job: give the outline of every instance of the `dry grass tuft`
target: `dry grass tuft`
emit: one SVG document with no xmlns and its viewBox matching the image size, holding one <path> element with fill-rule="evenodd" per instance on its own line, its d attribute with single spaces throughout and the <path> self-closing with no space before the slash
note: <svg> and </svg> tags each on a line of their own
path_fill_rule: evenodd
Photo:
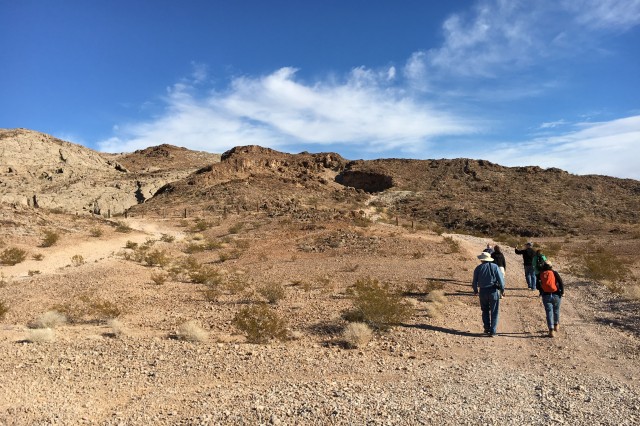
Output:
<svg viewBox="0 0 640 426">
<path fill-rule="evenodd" d="M 53 329 L 59 326 L 66 324 L 67 320 L 66 316 L 60 312 L 54 311 L 48 311 L 43 314 L 36 320 L 32 323 L 32 328 L 41 329 L 46 329 L 48 328 Z"/>
<path fill-rule="evenodd" d="M 193 342 L 205 342 L 208 338 L 208 333 L 194 320 L 190 320 L 180 325 L 176 331 L 176 335 L 179 340 L 183 340 Z"/>
<path fill-rule="evenodd" d="M 357 348 L 365 346 L 371 341 L 373 334 L 372 330 L 367 324 L 363 323 L 349 323 L 346 327 L 344 331 L 342 336 L 347 346 L 351 348 Z"/>
<path fill-rule="evenodd" d="M 56 337 L 54 329 L 48 328 L 41 328 L 39 329 L 33 329 L 29 330 L 28 336 L 26 340 L 32 343 L 47 343 L 54 342 Z"/>
<path fill-rule="evenodd" d="M 425 301 L 437 304 L 442 304 L 446 303 L 448 299 L 447 298 L 443 290 L 433 290 L 425 297 Z"/>
<path fill-rule="evenodd" d="M 107 320 L 107 325 L 111 330 L 111 331 L 110 335 L 114 337 L 119 337 L 127 335 L 127 330 L 123 323 L 120 320 L 116 319 L 112 319 L 108 321 Z"/>
</svg>

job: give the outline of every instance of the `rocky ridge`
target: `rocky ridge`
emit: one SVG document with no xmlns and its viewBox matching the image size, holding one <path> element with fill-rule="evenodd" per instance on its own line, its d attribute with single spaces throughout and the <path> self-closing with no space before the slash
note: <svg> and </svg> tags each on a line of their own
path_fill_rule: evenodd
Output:
<svg viewBox="0 0 640 426">
<path fill-rule="evenodd" d="M 220 160 L 215 154 L 200 153 L 166 145 L 129 154 L 105 154 L 37 132 L 23 129 L 0 129 L 0 202 L 17 206 L 56 209 L 73 213 L 82 211 L 100 214 L 121 213 L 132 206 L 151 198 L 159 188 L 168 182 L 183 178 L 205 164 Z M 160 157 L 148 154 L 163 152 Z M 180 157 L 176 166 L 170 163 Z"/>
</svg>

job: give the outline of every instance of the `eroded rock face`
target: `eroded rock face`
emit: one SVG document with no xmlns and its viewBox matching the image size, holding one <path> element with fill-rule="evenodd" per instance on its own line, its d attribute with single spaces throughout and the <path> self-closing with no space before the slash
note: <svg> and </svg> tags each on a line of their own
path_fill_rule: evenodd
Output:
<svg viewBox="0 0 640 426">
<path fill-rule="evenodd" d="M 203 165 L 196 162 L 188 167 L 173 169 L 169 168 L 158 171 L 157 167 L 153 168 L 153 159 L 146 161 L 147 172 L 135 169 L 131 171 L 117 159 L 121 158 L 136 167 L 135 154 L 119 155 L 103 154 L 82 146 L 64 141 L 42 133 L 21 129 L 0 129 L 0 202 L 21 206 L 29 206 L 39 208 L 59 209 L 70 212 L 89 212 L 97 214 L 121 213 L 132 206 L 145 201 L 153 196 L 157 190 L 167 183 L 184 177 Z M 165 163 L 172 150 L 164 146 L 159 150 L 166 154 L 160 156 Z M 136 157 L 144 157 L 146 153 L 141 153 Z M 215 157 L 205 159 L 213 161 Z"/>
</svg>

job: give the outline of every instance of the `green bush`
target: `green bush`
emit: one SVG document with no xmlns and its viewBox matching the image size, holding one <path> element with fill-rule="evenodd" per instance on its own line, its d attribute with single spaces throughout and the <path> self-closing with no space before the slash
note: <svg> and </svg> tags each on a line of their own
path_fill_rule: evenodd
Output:
<svg viewBox="0 0 640 426">
<path fill-rule="evenodd" d="M 388 284 L 380 284 L 378 280 L 370 278 L 366 278 L 357 281 L 353 287 L 352 290 L 354 296 L 353 309 L 345 312 L 344 317 L 348 322 L 363 322 L 378 330 L 386 330 L 391 326 L 401 323 L 409 318 L 412 313 L 411 307 L 404 302 L 400 294 L 390 289 Z"/>
<path fill-rule="evenodd" d="M 168 243 L 171 243 L 175 241 L 175 236 L 163 233 L 161 236 L 160 241 Z"/>
<path fill-rule="evenodd" d="M 130 249 L 136 249 L 138 247 L 138 243 L 134 242 L 130 240 L 128 240 L 125 245 L 125 248 Z"/>
<path fill-rule="evenodd" d="M 82 255 L 78 254 L 72 256 L 71 261 L 73 265 L 77 267 L 80 266 L 85 263 L 85 261 Z"/>
<path fill-rule="evenodd" d="M 121 309 L 114 303 L 89 294 L 85 294 L 80 296 L 72 301 L 55 306 L 51 309 L 64 315 L 70 323 L 81 323 L 104 322 L 111 319 L 119 317 L 122 313 Z"/>
<path fill-rule="evenodd" d="M 598 281 L 612 281 L 612 282 L 624 280 L 629 276 L 630 272 L 626 262 L 606 251 L 600 249 L 600 251 L 596 253 L 585 254 L 582 259 L 584 264 L 584 273 L 585 277 Z"/>
<path fill-rule="evenodd" d="M 44 233 L 43 239 L 41 243 L 41 247 L 50 247 L 56 244 L 59 239 L 59 234 L 55 232 L 50 230 L 46 230 Z"/>
<path fill-rule="evenodd" d="M 265 343 L 273 339 L 284 341 L 287 336 L 286 321 L 279 316 L 276 311 L 265 304 L 256 304 L 258 305 L 249 306 L 242 309 L 237 313 L 233 320 L 234 324 L 238 329 L 246 334 L 248 342 L 255 343 Z"/>
<path fill-rule="evenodd" d="M 15 247 L 11 247 L 2 251 L 0 255 L 0 263 L 12 266 L 22 262 L 26 259 L 26 255 L 27 255 L 26 251 Z"/>
</svg>

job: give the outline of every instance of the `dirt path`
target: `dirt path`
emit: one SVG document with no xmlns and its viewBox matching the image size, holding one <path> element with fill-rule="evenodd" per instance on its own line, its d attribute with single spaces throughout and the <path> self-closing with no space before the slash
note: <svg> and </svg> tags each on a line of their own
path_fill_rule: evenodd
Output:
<svg viewBox="0 0 640 426">
<path fill-rule="evenodd" d="M 501 301 L 498 334 L 496 338 L 468 339 L 469 348 L 460 355 L 472 358 L 480 353 L 500 360 L 500 364 L 510 364 L 514 369 L 524 365 L 541 375 L 545 375 L 550 363 L 562 363 L 569 369 L 599 374 L 605 377 L 615 377 L 624 381 L 634 380 L 639 346 L 637 340 L 632 334 L 611 326 L 597 322 L 588 314 L 590 310 L 586 302 L 586 293 L 599 290 L 578 285 L 579 280 L 563 271 L 562 264 L 555 264 L 565 283 L 565 295 L 562 300 L 560 331 L 554 339 L 548 337 L 544 310 L 538 292 L 528 290 L 525 281 L 521 256 L 515 254 L 512 247 L 503 247 L 507 263 L 506 280 L 506 297 Z M 481 313 L 478 302 L 474 300 L 468 307 L 460 312 L 460 326 L 475 334 L 482 330 Z M 472 257 L 476 256 L 486 243 L 486 239 L 454 234 L 449 236 L 460 242 L 462 250 Z M 471 269 L 468 286 L 470 291 Z"/>
<path fill-rule="evenodd" d="M 183 234 L 163 226 L 163 223 L 146 221 L 135 219 L 129 219 L 121 221 L 134 230 L 129 233 L 113 233 L 106 237 L 92 238 L 88 237 L 85 241 L 69 243 L 65 243 L 64 238 L 57 244 L 48 248 L 40 248 L 36 251 L 45 257 L 40 261 L 35 260 L 30 257 L 25 261 L 13 266 L 3 266 L 1 270 L 6 278 L 18 278 L 28 276 L 29 271 L 37 271 L 41 274 L 55 273 L 70 265 L 72 257 L 76 255 L 82 256 L 83 262 L 98 262 L 108 257 L 112 257 L 126 245 L 128 240 L 139 244 L 145 242 L 147 238 L 159 239 L 162 234 L 168 234 L 180 239 L 184 238 Z"/>
</svg>

